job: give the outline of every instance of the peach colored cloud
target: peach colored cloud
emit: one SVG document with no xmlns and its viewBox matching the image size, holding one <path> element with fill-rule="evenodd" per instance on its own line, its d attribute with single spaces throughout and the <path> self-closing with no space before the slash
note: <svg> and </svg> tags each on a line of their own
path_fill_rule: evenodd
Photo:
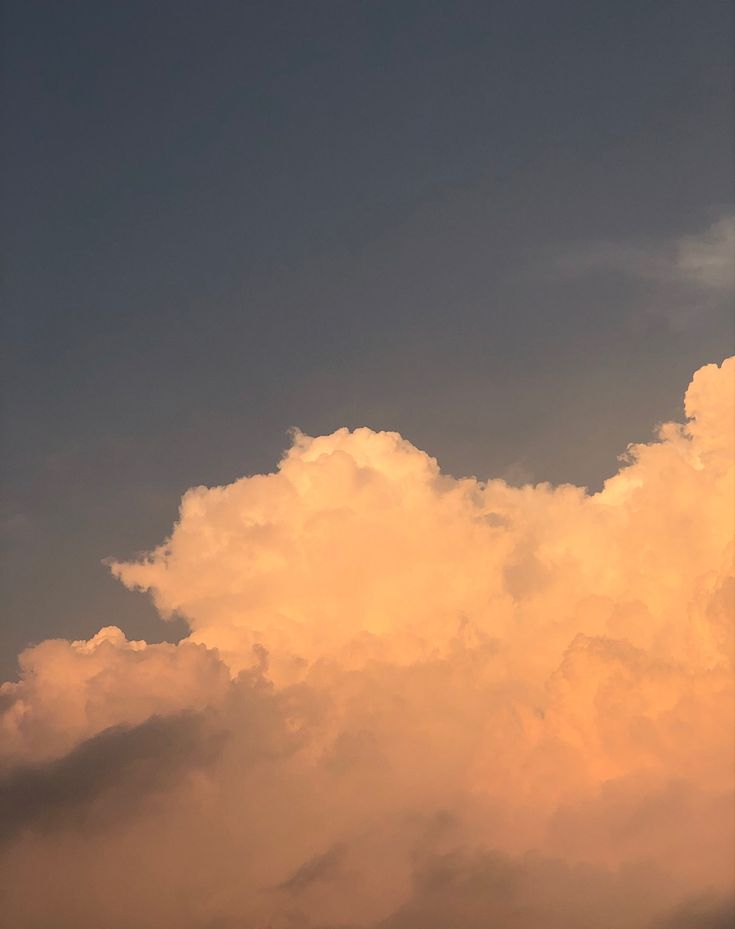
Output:
<svg viewBox="0 0 735 929">
<path fill-rule="evenodd" d="M 434 460 L 394 433 L 343 430 L 314 439 L 298 433 L 275 473 L 187 492 L 170 538 L 140 561 L 110 566 L 126 586 L 149 591 L 162 615 L 183 615 L 192 632 L 177 646 L 131 642 L 111 626 L 87 642 L 47 641 L 22 653 L 20 679 L 2 686 L 0 801 L 13 810 L 0 861 L 7 913 L 26 927 L 220 929 L 362 926 L 407 929 L 483 926 L 646 929 L 729 925 L 735 861 L 733 634 L 735 483 L 735 358 L 697 371 L 685 398 L 686 423 L 661 425 L 657 441 L 629 448 L 620 471 L 595 495 L 575 486 L 524 486 L 443 475 Z M 99 760 L 112 750 L 120 761 L 117 776 Z M 34 893 L 40 872 L 55 876 L 43 893 Z M 69 787 L 81 777 L 87 793 Z"/>
</svg>

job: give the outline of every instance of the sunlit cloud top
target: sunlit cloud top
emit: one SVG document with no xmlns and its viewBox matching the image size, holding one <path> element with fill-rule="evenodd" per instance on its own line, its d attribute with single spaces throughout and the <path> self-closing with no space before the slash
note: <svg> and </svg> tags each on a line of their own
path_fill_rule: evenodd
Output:
<svg viewBox="0 0 735 929">
<path fill-rule="evenodd" d="M 571 485 L 512 485 L 445 475 L 435 460 L 395 433 L 343 429 L 314 439 L 297 432 L 275 471 L 185 493 L 171 537 L 139 560 L 110 564 L 125 586 L 149 592 L 162 616 L 181 615 L 191 631 L 178 645 L 133 641 L 109 624 L 88 641 L 47 640 L 22 652 L 19 680 L 2 685 L 0 796 L 4 907 L 14 925 L 171 929 L 343 927 L 418 929 L 502 924 L 513 929 L 615 925 L 624 929 L 725 926 L 731 917 L 733 858 L 733 563 L 735 358 L 697 370 L 685 397 L 686 422 L 661 425 L 655 442 L 630 446 L 618 471 L 597 494 Z M 40 871 L 56 876 L 52 891 L 35 894 Z M 78 872 L 94 892 L 78 893 Z"/>
</svg>

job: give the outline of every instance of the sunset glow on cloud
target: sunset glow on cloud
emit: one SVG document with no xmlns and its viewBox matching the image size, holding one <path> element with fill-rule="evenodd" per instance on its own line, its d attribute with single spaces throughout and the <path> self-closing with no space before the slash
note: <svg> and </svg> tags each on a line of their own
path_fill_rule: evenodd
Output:
<svg viewBox="0 0 735 929">
<path fill-rule="evenodd" d="M 696 371 L 685 397 L 686 422 L 662 424 L 655 442 L 630 446 L 620 469 L 597 494 L 572 485 L 512 485 L 444 475 L 436 461 L 396 433 L 344 429 L 314 439 L 298 432 L 275 472 L 187 491 L 170 538 L 135 562 L 111 562 L 111 571 L 127 587 L 148 592 L 163 617 L 183 616 L 191 633 L 177 645 L 129 641 L 120 629 L 106 624 L 90 641 L 45 640 L 21 653 L 19 679 L 0 688 L 0 893 L 6 926 L 27 929 L 332 929 L 363 926 L 385 929 L 722 929 L 731 924 L 735 842 L 733 640 L 733 514 L 735 510 L 735 358 Z"/>
</svg>

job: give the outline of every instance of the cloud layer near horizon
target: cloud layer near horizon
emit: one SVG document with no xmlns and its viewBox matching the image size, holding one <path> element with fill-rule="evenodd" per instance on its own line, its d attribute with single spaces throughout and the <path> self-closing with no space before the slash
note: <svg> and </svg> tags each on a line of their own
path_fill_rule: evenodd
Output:
<svg viewBox="0 0 735 929">
<path fill-rule="evenodd" d="M 288 929 L 362 926 L 389 929 L 539 929 L 690 929 L 731 925 L 735 834 L 733 788 L 733 563 L 735 358 L 698 370 L 685 396 L 686 424 L 663 424 L 657 442 L 630 447 L 624 466 L 596 495 L 571 485 L 513 487 L 500 480 L 454 479 L 399 435 L 361 429 L 312 438 L 298 433 L 275 473 L 187 491 L 170 538 L 140 561 L 110 565 L 124 585 L 149 591 L 162 614 L 184 616 L 192 633 L 178 645 L 132 642 L 111 625 L 86 642 L 45 641 L 20 655 L 20 678 L 0 690 L 0 883 L 7 926 L 107 929 Z"/>
</svg>

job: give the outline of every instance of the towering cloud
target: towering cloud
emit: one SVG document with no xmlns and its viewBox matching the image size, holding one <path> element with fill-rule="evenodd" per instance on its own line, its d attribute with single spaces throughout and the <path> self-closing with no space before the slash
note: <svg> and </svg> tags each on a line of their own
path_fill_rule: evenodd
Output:
<svg viewBox="0 0 735 929">
<path fill-rule="evenodd" d="M 110 565 L 124 585 L 149 591 L 162 615 L 184 616 L 191 634 L 177 646 L 131 642 L 115 627 L 105 627 L 90 642 L 47 641 L 21 654 L 19 681 L 2 685 L 0 775 L 2 916 L 8 926 L 129 929 L 299 929 L 303 927 L 574 929 L 690 929 L 731 925 L 735 838 L 733 671 L 735 359 L 697 371 L 686 395 L 686 424 L 663 424 L 656 442 L 630 447 L 622 468 L 596 495 L 574 486 L 524 486 L 443 475 L 436 461 L 394 433 L 343 430 L 315 439 L 298 433 L 276 472 L 186 493 L 171 537 L 139 562 Z"/>
</svg>

